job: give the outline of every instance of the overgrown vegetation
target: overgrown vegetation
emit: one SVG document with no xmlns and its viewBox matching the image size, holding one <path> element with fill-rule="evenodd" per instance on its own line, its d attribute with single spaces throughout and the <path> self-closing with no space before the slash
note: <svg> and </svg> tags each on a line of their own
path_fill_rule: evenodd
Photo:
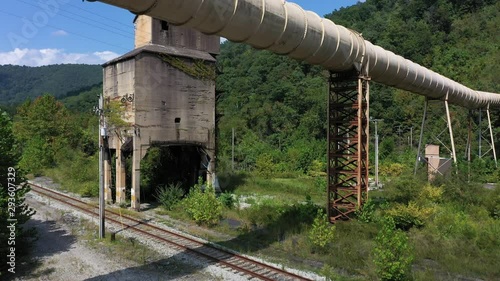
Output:
<svg viewBox="0 0 500 281">
<path fill-rule="evenodd" d="M 4 112 L 0 112 L 0 217 L 0 276 L 10 274 L 16 272 L 16 264 L 19 264 L 29 248 L 32 241 L 35 237 L 33 230 L 25 228 L 25 224 L 35 212 L 32 208 L 25 204 L 25 195 L 31 189 L 26 184 L 23 171 L 18 167 L 19 155 L 18 146 L 12 132 L 12 122 L 9 116 Z"/>
<path fill-rule="evenodd" d="M 413 261 L 412 249 L 409 245 L 407 236 L 404 232 L 397 230 L 391 218 L 383 220 L 382 228 L 376 237 L 375 240 L 376 245 L 373 251 L 373 257 L 376 268 L 377 275 L 380 280 L 388 281 L 409 280 L 411 275 L 411 265 Z"/>
<path fill-rule="evenodd" d="M 18 113 L 14 119 L 14 133 L 20 144 L 19 148 L 21 155 L 20 165 L 28 173 L 35 176 L 37 175 L 46 174 L 58 181 L 71 191 L 87 196 L 96 196 L 98 192 L 98 170 L 97 117 L 89 114 L 73 114 L 69 111 L 51 95 L 43 95 L 32 102 L 28 101 L 18 108 Z"/>
<path fill-rule="evenodd" d="M 192 63 L 187 61 L 187 60 L 175 57 L 169 55 L 163 54 L 158 56 L 165 62 L 178 69 L 182 71 L 188 75 L 198 79 L 210 81 L 214 81 L 216 78 L 216 70 L 214 64 L 207 63 L 202 60 L 196 60 Z"/>
<path fill-rule="evenodd" d="M 218 95 L 218 170 L 224 193 L 217 198 L 211 186 L 195 185 L 174 176 L 168 178 L 160 171 L 182 167 L 181 162 L 173 162 L 173 151 L 157 147 L 150 148 L 141 168 L 142 194 L 156 194 L 168 215 L 224 232 L 234 238 L 217 239 L 220 243 L 247 253 L 267 255 L 313 269 L 335 279 L 430 280 L 455 280 L 462 277 L 495 280 L 500 277 L 500 188 L 486 189 L 483 182 L 500 182 L 500 171 L 489 158 L 476 156 L 477 139 L 472 141 L 473 159 L 469 166 L 459 152 L 459 163 L 449 178 L 439 177 L 432 183 L 427 183 L 422 174 L 413 175 L 416 153 L 416 142 L 422 115 L 423 97 L 372 83 L 371 116 L 385 120 L 379 124 L 380 146 L 380 174 L 384 190 L 370 192 L 370 200 L 357 214 L 357 220 L 338 223 L 334 228 L 326 224 L 323 207 L 326 200 L 326 105 L 327 90 L 326 76 L 322 69 L 242 45 L 225 42 L 217 61 L 224 73 L 217 78 Z M 327 15 L 335 22 L 362 32 L 364 38 L 479 91 L 498 92 L 499 39 L 498 33 L 500 2 L 488 0 L 457 1 L 453 0 L 369 0 Z M 97 117 L 71 113 L 52 97 L 44 96 L 20 107 L 14 119 L 22 167 L 33 174 L 47 174 L 61 181 L 65 187 L 85 195 L 95 196 L 97 191 Z M 451 107 L 457 151 L 464 152 L 467 142 L 467 110 Z M 424 137 L 429 142 L 446 127 L 441 118 L 443 109 L 438 103 L 431 105 Z M 190 75 L 211 80 L 213 73 L 206 66 L 169 60 Z M 492 114 L 496 139 L 500 132 L 499 114 Z M 231 163 L 233 127 L 236 131 L 234 170 Z M 183 199 L 180 189 L 169 185 L 181 181 L 183 190 L 189 192 Z M 84 94 L 90 96 L 96 89 L 92 87 Z"/>
<path fill-rule="evenodd" d="M 201 178 L 200 181 L 190 189 L 189 193 L 183 202 L 183 206 L 191 218 L 198 224 L 205 224 L 210 226 L 217 224 L 222 216 L 223 206 L 221 202 L 216 198 L 215 191 L 213 187 L 209 184 L 203 185 Z"/>
<path fill-rule="evenodd" d="M 327 251 L 327 246 L 334 242 L 335 234 L 335 226 L 332 226 L 328 220 L 327 215 L 320 210 L 318 210 L 318 213 L 314 220 L 309 233 L 308 237 L 314 248 L 320 251 Z"/>
<path fill-rule="evenodd" d="M 176 183 L 178 184 L 174 184 L 161 186 L 157 189 L 155 197 L 162 206 L 164 208 L 169 211 L 171 211 L 181 200 L 184 194 L 184 192 L 182 188 L 180 183 Z"/>
</svg>

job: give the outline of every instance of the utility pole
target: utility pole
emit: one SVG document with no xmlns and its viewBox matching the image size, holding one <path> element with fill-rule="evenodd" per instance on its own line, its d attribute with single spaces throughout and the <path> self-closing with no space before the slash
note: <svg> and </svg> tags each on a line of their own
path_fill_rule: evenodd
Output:
<svg viewBox="0 0 500 281">
<path fill-rule="evenodd" d="M 414 147 L 413 146 L 413 127 L 410 127 L 410 148 Z"/>
<path fill-rule="evenodd" d="M 235 130 L 233 126 L 232 131 L 232 171 L 234 171 L 234 165 L 235 167 L 234 158 L 234 154 L 235 138 Z"/>
<path fill-rule="evenodd" d="M 483 134 L 482 127 L 482 109 L 479 109 L 479 120 L 478 125 L 479 129 L 478 144 L 478 150 L 479 148 L 478 154 L 479 158 L 482 158 L 482 132 Z"/>
<path fill-rule="evenodd" d="M 401 125 L 398 125 L 397 133 L 398 135 L 398 148 L 402 147 L 401 146 L 401 133 L 403 132 L 401 128 Z M 375 123 L 376 125 L 376 122 Z"/>
<path fill-rule="evenodd" d="M 384 120 L 382 119 L 371 119 L 375 126 L 375 184 L 378 189 L 379 185 L 379 175 L 378 177 L 379 171 L 379 145 L 378 126 L 377 127 L 379 121 L 380 122 Z"/>
<path fill-rule="evenodd" d="M 98 112 L 100 117 L 99 120 L 99 238 L 102 239 L 105 237 L 105 214 L 104 181 L 104 161 L 105 146 L 107 134 L 107 130 L 106 125 L 104 114 L 104 103 L 102 93 L 99 97 L 99 108 Z"/>
</svg>

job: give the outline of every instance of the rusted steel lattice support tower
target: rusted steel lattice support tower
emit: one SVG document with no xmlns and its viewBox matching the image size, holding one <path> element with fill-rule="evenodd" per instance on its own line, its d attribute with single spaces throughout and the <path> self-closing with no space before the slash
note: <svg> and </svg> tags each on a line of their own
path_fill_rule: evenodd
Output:
<svg viewBox="0 0 500 281">
<path fill-rule="evenodd" d="M 328 215 L 330 222 L 350 219 L 354 212 L 359 209 L 368 198 L 368 178 L 369 166 L 368 162 L 369 136 L 369 78 L 355 70 L 347 72 L 330 72 L 328 113 Z"/>
</svg>

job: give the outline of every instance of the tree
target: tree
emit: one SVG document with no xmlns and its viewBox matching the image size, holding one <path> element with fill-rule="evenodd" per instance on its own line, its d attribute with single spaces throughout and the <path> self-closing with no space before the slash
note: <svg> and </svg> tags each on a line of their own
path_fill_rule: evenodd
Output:
<svg viewBox="0 0 500 281">
<path fill-rule="evenodd" d="M 55 162 L 55 155 L 59 149 L 69 145 L 74 147 L 78 144 L 79 138 L 75 137 L 78 135 L 78 129 L 72 126 L 74 123 L 69 113 L 62 103 L 58 102 L 52 95 L 44 95 L 31 102 L 26 102 L 19 108 L 14 125 L 15 136 L 19 142 L 23 144 L 20 165 L 29 172 L 36 173 L 40 172 L 41 168 L 54 166 Z"/>
<path fill-rule="evenodd" d="M 411 265 L 413 261 L 412 249 L 408 242 L 408 238 L 406 233 L 395 229 L 395 225 L 391 218 L 387 218 L 382 221 L 382 229 L 376 237 L 375 239 L 376 245 L 373 252 L 374 254 L 374 262 L 376 266 L 377 274 L 380 280 L 389 280 L 393 281 L 402 280 L 408 280 L 411 272 Z"/>
<path fill-rule="evenodd" d="M 24 224 L 36 212 L 24 203 L 24 195 L 30 190 L 26 184 L 21 170 L 18 169 L 17 165 L 19 158 L 17 147 L 12 131 L 12 122 L 5 112 L 0 113 L 0 147 L 0 273 L 8 266 L 7 262 L 15 260 L 26 251 L 27 247 L 26 241 L 33 232 L 22 228 Z"/>
</svg>

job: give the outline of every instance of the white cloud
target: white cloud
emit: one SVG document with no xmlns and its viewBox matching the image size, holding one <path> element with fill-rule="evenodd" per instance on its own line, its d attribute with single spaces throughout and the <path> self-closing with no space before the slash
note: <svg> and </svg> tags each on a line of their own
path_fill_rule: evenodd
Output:
<svg viewBox="0 0 500 281">
<path fill-rule="evenodd" d="M 17 48 L 12 51 L 6 52 L 0 52 L 0 64 L 26 65 L 27 66 L 38 66 L 54 64 L 101 64 L 119 56 L 118 54 L 108 51 L 89 53 L 69 53 L 62 49 L 21 49 Z"/>
<path fill-rule="evenodd" d="M 99 58 L 104 62 L 109 61 L 119 56 L 119 55 L 113 52 L 109 51 L 105 51 L 101 52 L 94 52 L 93 55 Z"/>
<path fill-rule="evenodd" d="M 51 35 L 57 37 L 67 36 L 69 34 L 66 31 L 62 30 L 59 30 L 52 32 Z"/>
</svg>

